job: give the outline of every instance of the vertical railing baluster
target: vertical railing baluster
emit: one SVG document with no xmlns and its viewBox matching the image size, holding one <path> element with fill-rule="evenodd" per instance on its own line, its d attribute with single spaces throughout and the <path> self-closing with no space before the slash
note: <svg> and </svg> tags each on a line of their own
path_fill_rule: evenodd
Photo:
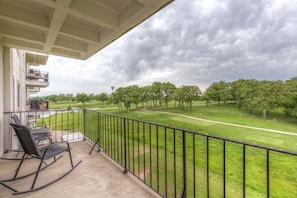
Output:
<svg viewBox="0 0 297 198">
<path fill-rule="evenodd" d="M 266 179 L 267 181 L 266 180 L 267 190 L 267 198 L 271 197 L 270 196 L 270 153 L 268 149 L 266 151 L 266 172 L 267 170 L 266 175 Z"/>
<path fill-rule="evenodd" d="M 72 111 L 74 110 L 71 110 L 72 120 L 72 130 L 74 134 L 75 128 L 75 123 L 74 125 L 75 121 L 74 117 L 75 113 Z"/>
<path fill-rule="evenodd" d="M 210 196 L 210 180 L 209 175 L 210 177 L 209 170 L 209 137 L 207 136 L 206 148 L 207 150 L 206 154 L 207 156 L 207 197 L 209 198 Z"/>
<path fill-rule="evenodd" d="M 135 134 L 134 127 L 134 120 L 132 120 L 132 139 L 131 137 L 132 141 L 132 169 L 134 174 L 135 172 L 135 162 L 134 158 L 135 160 L 134 149 L 134 145 L 135 147 L 134 142 L 135 142 L 134 139 L 134 132 Z"/>
<path fill-rule="evenodd" d="M 246 196 L 246 146 L 247 145 L 243 144 L 243 198 L 247 197 Z"/>
<path fill-rule="evenodd" d="M 113 151 L 114 157 L 116 160 L 116 152 L 117 154 L 116 150 L 117 146 L 116 141 L 116 116 L 113 115 L 112 118 L 113 116 L 113 122 L 112 120 L 113 124 Z"/>
<path fill-rule="evenodd" d="M 57 140 L 57 135 L 58 123 L 57 119 L 58 113 L 57 109 L 55 112 L 55 140 Z M 61 135 L 62 135 L 62 134 L 61 133 Z"/>
<path fill-rule="evenodd" d="M 226 197 L 226 141 L 223 141 L 223 189 L 224 187 L 223 192 L 224 198 Z"/>
<path fill-rule="evenodd" d="M 107 130 L 108 134 L 107 132 L 108 136 L 107 135 L 108 150 L 108 155 L 111 156 L 111 130 L 110 126 L 111 128 L 110 123 L 110 117 L 112 116 L 108 115 L 107 120 L 108 132 Z"/>
<path fill-rule="evenodd" d="M 63 137 L 64 129 L 64 113 L 62 109 L 61 111 L 61 116 L 62 114 L 61 123 L 61 131 Z M 68 135 L 67 133 L 66 139 L 68 140 Z M 85 131 L 85 130 L 84 129 L 84 131 Z"/>
<path fill-rule="evenodd" d="M 131 165 L 130 164 L 130 120 L 128 119 L 126 119 L 126 144 L 127 142 L 126 147 L 127 151 L 126 149 L 127 166 L 127 169 L 131 170 L 130 169 Z"/>
<path fill-rule="evenodd" d="M 150 122 L 149 127 L 149 137 L 150 147 L 149 145 L 150 149 L 150 186 L 152 186 L 152 127 Z"/>
<path fill-rule="evenodd" d="M 173 152 L 174 158 L 174 197 L 177 197 L 177 183 L 176 178 L 177 180 L 176 175 L 176 131 L 174 128 L 173 132 L 174 134 L 172 135 L 174 135 L 173 139 L 174 149 L 174 154 Z"/>
<path fill-rule="evenodd" d="M 124 125 L 124 166 L 125 170 L 124 168 L 124 173 L 127 173 L 128 172 L 127 165 L 127 145 L 126 141 L 127 135 L 126 126 L 127 122 L 126 124 L 126 118 L 123 119 Z"/>
<path fill-rule="evenodd" d="M 167 127 L 165 127 L 165 132 L 164 130 L 165 134 L 165 139 L 164 137 L 165 141 L 164 139 L 165 143 L 165 197 L 168 197 L 168 177 L 167 173 L 168 169 L 167 162 Z"/>
<path fill-rule="evenodd" d="M 84 117 L 83 129 L 84 131 L 83 132 L 85 137 L 86 133 L 86 109 L 83 109 L 83 119 Z"/>
<path fill-rule="evenodd" d="M 98 126 L 97 127 L 97 136 L 98 140 L 97 138 L 99 150 L 101 147 L 101 129 L 100 131 L 101 119 L 100 121 L 101 114 L 102 113 L 98 112 L 97 117 L 98 120 L 97 121 Z"/>
<path fill-rule="evenodd" d="M 186 198 L 187 196 L 187 174 L 186 157 L 186 136 L 185 131 L 182 131 L 182 148 L 183 154 L 182 152 L 183 166 L 183 187 L 182 198 Z"/>
<path fill-rule="evenodd" d="M 123 150 L 124 145 L 123 141 L 124 135 L 124 128 L 123 121 L 124 123 L 124 118 L 121 118 L 120 120 L 120 124 L 121 128 L 120 126 L 121 131 L 120 129 L 121 133 L 120 137 L 121 151 L 120 153 L 121 157 L 121 164 L 125 163 L 124 162 L 124 148 Z"/>
<path fill-rule="evenodd" d="M 145 133 L 145 123 L 143 123 L 143 146 L 144 160 L 144 169 L 143 173 L 144 177 L 143 179 L 146 184 L 146 148 Z"/>
<path fill-rule="evenodd" d="M 117 158 L 120 163 L 120 147 L 121 149 L 119 138 L 120 140 L 119 131 L 119 117 L 117 117 L 116 120 L 116 132 L 117 140 L 116 138 L 117 150 Z"/>
<path fill-rule="evenodd" d="M 193 155 L 193 189 L 194 197 L 196 197 L 196 143 L 195 138 L 196 136 L 193 132 L 192 139 Z"/>
<path fill-rule="evenodd" d="M 108 115 L 104 114 L 104 144 L 105 150 L 108 154 L 108 150 L 107 135 L 108 131 L 107 126 L 107 116 Z"/>
<path fill-rule="evenodd" d="M 158 133 L 159 127 L 157 124 L 156 129 L 156 149 L 157 165 L 157 190 L 159 191 L 160 184 L 159 181 L 160 183 L 159 176 L 159 139 L 158 135 L 159 137 Z"/>
<path fill-rule="evenodd" d="M 66 124 L 66 129 L 68 135 L 70 131 L 69 130 L 69 110 L 65 110 L 66 114 L 66 121 L 67 119 Z M 73 139 L 73 133 L 71 138 Z"/>
<path fill-rule="evenodd" d="M 138 139 L 138 178 L 140 175 L 140 124 L 139 126 L 140 121 L 137 121 L 137 125 Z"/>
</svg>

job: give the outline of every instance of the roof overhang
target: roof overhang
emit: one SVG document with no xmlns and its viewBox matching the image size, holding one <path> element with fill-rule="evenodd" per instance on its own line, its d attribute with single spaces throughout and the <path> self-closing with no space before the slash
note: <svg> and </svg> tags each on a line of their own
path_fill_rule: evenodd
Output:
<svg viewBox="0 0 297 198">
<path fill-rule="evenodd" d="M 158 11 L 174 0 L 25 0 L 0 0 L 0 42 L 3 46 L 43 53 L 80 59 L 86 59 L 94 54 Z"/>
<path fill-rule="evenodd" d="M 48 59 L 48 55 L 43 55 L 34 53 L 26 52 L 26 63 L 29 65 L 33 66 L 46 65 L 46 63 Z"/>
</svg>

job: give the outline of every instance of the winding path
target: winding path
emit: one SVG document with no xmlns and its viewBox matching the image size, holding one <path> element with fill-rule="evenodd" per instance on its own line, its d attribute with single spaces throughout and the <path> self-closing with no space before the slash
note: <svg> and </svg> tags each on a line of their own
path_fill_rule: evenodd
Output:
<svg viewBox="0 0 297 198">
<path fill-rule="evenodd" d="M 282 131 L 270 129 L 255 127 L 242 125 L 229 123 L 225 122 L 211 120 L 199 118 L 185 115 L 174 113 L 158 111 L 160 113 L 173 115 L 187 118 L 191 119 L 196 120 L 207 122 L 219 124 L 225 125 L 238 127 L 245 128 L 253 129 L 258 130 L 269 132 L 275 133 L 288 135 L 297 136 L 297 133 Z"/>
</svg>

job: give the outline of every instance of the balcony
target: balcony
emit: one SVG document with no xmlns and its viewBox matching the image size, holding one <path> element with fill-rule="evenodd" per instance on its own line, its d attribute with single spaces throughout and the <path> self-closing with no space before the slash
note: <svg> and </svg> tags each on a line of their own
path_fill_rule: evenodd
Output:
<svg viewBox="0 0 297 198">
<path fill-rule="evenodd" d="M 32 87 L 43 87 L 43 88 L 48 86 L 49 84 L 49 80 L 48 82 L 49 76 L 48 72 L 41 71 L 34 69 L 30 69 L 26 76 L 26 82 L 27 86 Z"/>
<path fill-rule="evenodd" d="M 78 141 L 72 143 L 74 160 L 83 159 L 82 164 L 67 177 L 44 190 L 29 194 L 33 196 L 56 195 L 61 192 L 69 193 L 69 195 L 102 195 L 102 197 L 198 197 L 297 197 L 297 185 L 296 171 L 297 153 L 230 139 L 205 134 L 201 133 L 123 117 L 115 115 L 86 110 L 67 111 L 57 110 L 56 111 L 28 112 L 9 112 L 4 114 L 4 119 L 6 126 L 10 120 L 11 113 L 17 113 L 23 122 L 33 127 L 41 127 L 46 126 L 51 128 L 54 140 Z M 7 125 L 6 130 L 8 131 L 10 143 L 6 145 L 6 149 L 13 150 L 17 147 L 11 130 Z M 15 162 L 1 160 L 0 168 L 13 165 L 5 165 Z M 87 155 L 95 141 L 97 146 L 91 155 Z M 2 192 L 10 192 L 0 186 L 0 197 Z M 123 187 L 119 183 L 124 183 Z M 101 150 L 98 154 L 97 149 Z"/>
<path fill-rule="evenodd" d="M 34 94 L 40 92 L 40 87 L 28 87 L 27 89 L 29 94 Z"/>
<path fill-rule="evenodd" d="M 72 151 L 74 163 L 82 159 L 82 163 L 70 174 L 66 177 L 52 185 L 44 189 L 31 193 L 21 195 L 22 198 L 37 198 L 44 197 L 42 198 L 61 197 L 80 197 L 95 198 L 99 197 L 118 198 L 118 197 L 125 198 L 137 198 L 142 197 L 146 198 L 159 197 L 157 194 L 151 191 L 145 186 L 141 184 L 130 175 L 128 174 L 123 174 L 123 169 L 116 164 L 111 160 L 102 152 L 93 151 L 91 155 L 88 154 L 92 146 L 85 141 L 71 142 L 70 144 Z M 57 178 L 61 173 L 59 172 L 64 166 L 66 170 L 69 166 L 69 162 L 67 156 L 63 156 L 55 165 L 59 166 L 58 171 L 53 171 L 54 165 L 47 170 L 42 171 L 40 175 L 42 181 L 42 176 L 46 175 L 46 180 L 50 177 Z M 8 178 L 15 170 L 19 162 L 14 160 L 0 160 L 0 164 L 1 170 L 6 170 L 0 172 L 0 178 Z M 11 197 L 20 197 L 18 196 L 13 196 L 11 191 L 0 185 L 0 197 L 6 198 Z M 26 180 L 30 184 L 32 181 L 32 177 L 20 181 L 13 186 L 17 189 L 26 189 Z M 30 171 L 29 163 L 25 163 L 25 167 L 27 171 Z M 30 164 L 35 163 L 30 160 Z"/>
</svg>

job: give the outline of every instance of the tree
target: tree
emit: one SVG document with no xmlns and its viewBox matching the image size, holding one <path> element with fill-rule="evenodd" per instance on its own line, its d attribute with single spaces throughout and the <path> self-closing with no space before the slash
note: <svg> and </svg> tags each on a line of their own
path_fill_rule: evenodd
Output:
<svg viewBox="0 0 297 198">
<path fill-rule="evenodd" d="M 66 94 L 65 97 L 66 101 L 74 101 L 74 99 L 73 94 Z"/>
<path fill-rule="evenodd" d="M 142 105 L 142 108 L 144 108 L 144 103 L 149 101 L 150 97 L 150 86 L 144 86 L 146 87 L 141 87 L 139 88 L 140 96 L 139 94 L 139 99 Z"/>
<path fill-rule="evenodd" d="M 265 120 L 267 117 L 269 110 L 270 110 L 280 105 L 280 98 L 282 94 L 283 84 L 281 81 L 261 81 L 257 87 L 256 92 L 256 93 L 253 98 L 253 102 L 257 108 L 261 109 L 263 113 L 263 119 Z"/>
<path fill-rule="evenodd" d="M 286 81 L 285 82 L 281 101 L 281 105 L 286 116 L 291 117 L 297 117 L 297 77 L 294 77 L 290 79 Z"/>
<path fill-rule="evenodd" d="M 88 95 L 89 100 L 94 100 L 95 98 L 94 94 L 92 93 Z"/>
<path fill-rule="evenodd" d="M 108 100 L 108 94 L 106 93 L 101 93 L 101 94 L 94 96 L 94 100 L 95 99 L 99 101 L 101 101 L 101 103 L 103 103 Z"/>
<path fill-rule="evenodd" d="M 174 94 L 173 92 L 172 97 L 173 97 L 175 101 L 175 105 L 176 107 L 176 102 L 178 102 L 178 104 L 181 110 L 183 110 L 183 105 L 184 99 L 183 101 L 184 95 L 184 93 L 181 87 L 180 87 L 176 89 L 175 88 Z"/>
<path fill-rule="evenodd" d="M 182 89 L 183 101 L 184 101 L 190 104 L 190 111 L 192 111 L 192 103 L 194 100 L 198 100 L 202 94 L 202 93 L 198 86 L 182 86 L 181 91 Z"/>
<path fill-rule="evenodd" d="M 163 94 L 164 100 L 166 106 L 166 110 L 168 107 L 168 103 L 171 96 L 174 92 L 176 88 L 177 87 L 173 84 L 169 82 L 165 82 L 167 83 L 162 83 L 161 85 L 161 89 Z"/>
<path fill-rule="evenodd" d="M 138 105 L 139 101 L 140 103 L 140 95 L 141 93 L 139 87 L 137 85 L 133 85 L 126 88 L 127 97 L 131 96 L 130 97 L 132 98 L 128 98 L 130 99 L 128 100 L 132 102 L 130 103 L 134 103 L 137 109 Z"/>
<path fill-rule="evenodd" d="M 46 96 L 45 98 L 50 101 L 55 102 L 57 102 L 57 95 L 49 95 L 51 96 Z"/>
<path fill-rule="evenodd" d="M 259 81 L 252 79 L 247 81 L 245 86 L 246 86 L 245 94 L 246 94 L 243 98 L 243 103 L 247 108 L 250 114 L 251 114 L 253 109 L 257 107 L 257 100 L 255 98 L 257 97 L 258 93 L 258 87 L 260 83 Z"/>
<path fill-rule="evenodd" d="M 163 97 L 162 90 L 162 83 L 160 82 L 154 82 L 151 86 L 150 94 L 151 98 L 149 98 L 153 101 L 153 105 L 156 107 L 158 103 L 158 101 L 161 107 L 162 101 L 162 95 Z"/>
<path fill-rule="evenodd" d="M 84 105 L 85 108 L 85 102 L 89 101 L 88 95 L 83 93 L 82 94 L 78 93 L 75 98 L 76 98 L 76 101 L 79 102 L 83 103 Z"/>
<path fill-rule="evenodd" d="M 202 93 L 198 86 L 188 86 L 184 85 L 176 89 L 175 90 L 172 96 L 175 100 L 176 102 L 177 100 L 182 111 L 184 108 L 184 102 L 188 103 L 190 106 L 190 111 L 192 111 L 192 102 L 195 100 L 199 100 L 202 95 Z"/>
<path fill-rule="evenodd" d="M 116 89 L 112 96 L 113 103 L 117 105 L 120 111 L 122 111 L 122 106 L 123 104 L 128 112 L 131 107 L 132 100 L 131 93 L 129 93 L 129 89 L 126 87 L 121 87 L 117 89 Z"/>
<path fill-rule="evenodd" d="M 65 101 L 65 95 L 63 94 L 59 94 L 56 99 L 57 99 L 58 103 L 59 102 Z"/>
<path fill-rule="evenodd" d="M 225 106 L 226 104 L 226 102 L 232 98 L 230 91 L 230 84 L 224 81 L 218 81 L 220 82 L 215 82 L 208 88 L 207 88 L 205 93 L 207 97 L 204 97 L 205 99 L 210 100 L 217 101 L 219 106 L 220 106 L 221 102 L 223 102 Z"/>
<path fill-rule="evenodd" d="M 230 84 L 230 93 L 236 105 L 237 104 L 238 104 L 238 108 L 241 109 L 245 99 L 247 95 L 247 91 L 248 81 L 250 80 L 240 79 L 231 83 Z"/>
</svg>

